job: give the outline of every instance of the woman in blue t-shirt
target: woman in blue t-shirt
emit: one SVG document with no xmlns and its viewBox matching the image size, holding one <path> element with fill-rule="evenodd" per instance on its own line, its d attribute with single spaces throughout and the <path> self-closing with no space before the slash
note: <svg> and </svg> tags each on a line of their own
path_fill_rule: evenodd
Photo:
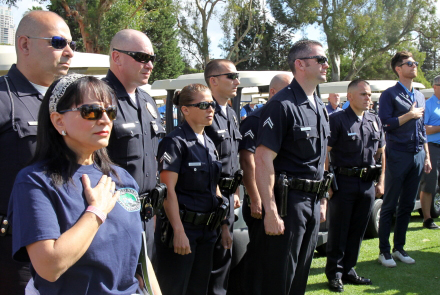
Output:
<svg viewBox="0 0 440 295">
<path fill-rule="evenodd" d="M 114 166 L 108 156 L 105 148 L 108 144 L 113 121 L 117 112 L 112 91 L 105 83 L 93 77 L 74 74 L 64 77 L 54 82 L 48 90 L 42 102 L 38 119 L 37 144 L 36 152 L 31 164 L 18 174 L 13 189 L 9 206 L 9 218 L 12 222 L 13 232 L 13 258 L 19 261 L 30 261 L 32 278 L 27 287 L 28 294 L 136 294 L 139 284 L 135 276 L 141 245 L 141 234 L 142 230 L 139 211 L 140 206 L 137 183 L 124 169 Z"/>
<path fill-rule="evenodd" d="M 217 185 L 221 170 L 221 165 L 214 144 L 204 131 L 204 127 L 212 124 L 215 106 L 211 93 L 206 86 L 199 84 L 192 84 L 183 88 L 180 93 L 176 93 L 173 102 L 181 111 L 186 120 L 160 142 L 158 154 L 160 177 L 161 181 L 167 185 L 167 198 L 164 203 L 165 215 L 157 220 L 155 235 L 156 253 L 155 270 L 163 295 L 191 295 L 206 294 L 212 266 L 213 249 L 218 235 L 215 226 L 213 213 L 223 201 Z M 232 241 L 226 224 L 226 230 L 222 231 L 223 245 L 229 249 Z"/>
</svg>

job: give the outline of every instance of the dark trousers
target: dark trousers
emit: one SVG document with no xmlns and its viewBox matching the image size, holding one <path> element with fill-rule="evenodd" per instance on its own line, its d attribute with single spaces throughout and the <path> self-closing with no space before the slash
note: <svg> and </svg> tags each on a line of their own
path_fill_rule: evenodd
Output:
<svg viewBox="0 0 440 295">
<path fill-rule="evenodd" d="M 25 294 L 24 290 L 27 284 L 31 277 L 29 267 L 29 263 L 18 263 L 12 259 L 12 235 L 8 235 L 0 238 L 0 294 L 21 295 Z"/>
<path fill-rule="evenodd" d="M 370 216 L 375 197 L 375 188 L 373 182 L 364 182 L 358 177 L 351 177 L 338 174 L 337 179 L 339 191 L 334 192 L 333 196 L 328 203 L 328 210 L 329 225 L 327 246 L 327 262 L 325 272 L 328 280 L 340 278 L 344 275 L 356 275 L 354 268 L 357 261 L 361 244 Z"/>
<path fill-rule="evenodd" d="M 402 250 L 405 244 L 407 230 L 412 210 L 413 211 L 423 169 L 425 154 L 424 149 L 416 154 L 407 152 L 403 152 L 386 148 L 385 195 L 384 193 L 379 223 L 379 244 L 380 252 L 385 253 L 389 253 L 391 249 L 389 239 L 391 229 L 392 219 L 398 204 L 397 214 L 394 232 L 394 247 Z"/>
<path fill-rule="evenodd" d="M 284 295 L 305 294 L 308 276 L 312 260 L 318 237 L 320 218 L 320 203 L 315 194 L 307 193 L 295 190 L 291 190 L 288 197 L 287 216 L 282 218 L 284 222 L 285 230 L 283 235 L 275 236 L 263 235 L 263 247 L 262 266 L 260 269 L 262 272 L 261 292 L 257 294 L 265 295 L 269 294 Z M 263 230 L 264 226 L 259 227 Z"/>
<path fill-rule="evenodd" d="M 160 237 L 161 220 L 158 218 L 158 225 L 155 240 L 156 249 L 155 269 L 156 275 L 163 295 L 204 295 L 207 293 L 208 283 L 212 267 L 212 254 L 217 235 L 217 231 L 210 231 L 203 226 L 191 226 L 191 230 L 187 228 L 186 223 L 184 223 L 185 233 L 189 240 L 191 253 L 187 255 L 181 255 L 174 253 L 174 248 L 170 248 L 161 242 Z"/>
<path fill-rule="evenodd" d="M 209 282 L 208 293 L 206 294 L 213 295 L 226 295 L 227 290 L 228 286 L 229 275 L 232 257 L 232 247 L 229 249 L 224 249 L 221 243 L 221 235 L 220 233 L 221 227 L 220 225 L 219 230 L 219 235 L 215 244 L 213 255 L 213 265 Z M 234 209 L 234 199 L 233 194 L 229 193 L 229 191 L 222 191 L 223 196 L 229 199 L 230 205 L 230 209 L 228 219 L 230 223 L 229 228 L 230 233 L 232 238 L 233 234 L 233 225 L 235 220 Z"/>
</svg>

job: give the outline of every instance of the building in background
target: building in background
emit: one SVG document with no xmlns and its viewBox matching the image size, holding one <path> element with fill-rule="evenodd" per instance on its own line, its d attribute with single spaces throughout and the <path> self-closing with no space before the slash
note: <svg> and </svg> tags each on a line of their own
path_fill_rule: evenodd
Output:
<svg viewBox="0 0 440 295">
<path fill-rule="evenodd" d="M 5 45 L 15 45 L 15 30 L 12 12 L 10 7 L 4 6 L 0 6 L 0 44 Z"/>
</svg>

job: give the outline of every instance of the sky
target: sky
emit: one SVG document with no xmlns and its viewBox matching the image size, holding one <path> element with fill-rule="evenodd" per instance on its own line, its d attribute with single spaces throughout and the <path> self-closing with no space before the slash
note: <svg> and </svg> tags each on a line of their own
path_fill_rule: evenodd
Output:
<svg viewBox="0 0 440 295">
<path fill-rule="evenodd" d="M 217 20 L 213 18 L 210 23 L 208 29 L 209 35 L 211 40 L 211 44 L 210 48 L 212 53 L 212 58 L 218 58 L 223 57 L 223 52 L 218 48 L 218 44 L 220 43 L 223 36 L 220 26 Z M 14 19 L 14 23 L 16 27 L 23 15 L 27 10 L 33 6 L 41 6 L 44 10 L 49 2 L 48 0 L 45 4 L 40 5 L 37 1 L 27 0 L 18 0 L 17 7 L 12 7 L 12 10 Z M 323 43 L 325 48 L 326 44 L 325 36 L 320 28 L 316 26 L 310 26 L 305 30 L 308 38 L 317 40 Z M 293 42 L 294 41 L 298 40 L 304 36 L 301 32 L 296 32 Z M 437 15 L 440 15 L 440 2 L 436 3 L 437 9 Z"/>
</svg>

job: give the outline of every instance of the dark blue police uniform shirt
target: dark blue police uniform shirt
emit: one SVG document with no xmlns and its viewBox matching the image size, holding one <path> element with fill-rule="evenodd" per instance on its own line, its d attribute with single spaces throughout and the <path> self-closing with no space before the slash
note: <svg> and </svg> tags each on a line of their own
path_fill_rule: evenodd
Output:
<svg viewBox="0 0 440 295">
<path fill-rule="evenodd" d="M 213 141 L 218 152 L 220 160 L 222 164 L 222 177 L 228 177 L 233 176 L 235 172 L 239 169 L 238 152 L 238 145 L 242 137 L 239 130 L 239 123 L 235 112 L 231 107 L 227 106 L 227 111 L 228 117 L 225 116 L 221 109 L 220 105 L 217 104 L 212 125 L 205 127 L 205 134 Z"/>
<path fill-rule="evenodd" d="M 0 161 L 1 165 L 0 174 L 0 215 L 6 215 L 8 207 L 9 198 L 15 178 L 19 171 L 26 166 L 33 156 L 36 148 L 37 118 L 43 96 L 38 92 L 16 67 L 14 63 L 7 74 L 13 102 L 10 99 L 5 81 L 5 76 L 0 77 Z M 11 117 L 12 113 L 12 102 L 14 105 L 14 115 L 17 132 L 13 130 Z"/>
<path fill-rule="evenodd" d="M 218 199 L 216 196 L 216 189 L 221 169 L 221 164 L 217 156 L 217 152 L 211 139 L 204 132 L 205 146 L 201 144 L 193 130 L 186 121 L 170 133 L 160 142 L 158 155 L 159 161 L 159 171 L 167 170 L 178 173 L 178 180 L 176 184 L 175 189 L 180 207 L 184 207 L 190 211 L 207 213 L 214 211 L 218 204 Z"/>
<path fill-rule="evenodd" d="M 74 264 L 55 282 L 49 282 L 41 277 L 31 268 L 35 286 L 41 294 L 135 294 L 139 283 L 134 276 L 141 248 L 141 237 L 142 229 L 139 211 L 140 203 L 138 196 L 138 185 L 128 172 L 119 167 L 113 166 L 121 181 L 111 175 L 116 184 L 116 188 L 130 188 L 134 190 L 134 194 L 122 194 L 109 214 L 105 222 L 101 225 L 88 249 L 80 259 Z M 44 163 L 40 162 L 22 169 L 17 176 L 11 196 L 11 201 L 9 207 L 9 218 L 12 222 L 13 234 L 13 251 L 14 259 L 24 262 L 30 261 L 27 251 L 26 246 L 38 241 L 50 239 L 57 239 L 65 232 L 73 227 L 82 216 L 88 206 L 84 192 L 81 176 L 86 173 L 89 177 L 93 188 L 97 185 L 103 174 L 95 165 L 79 165 L 73 176 L 72 180 L 56 188 L 44 167 Z"/>
<path fill-rule="evenodd" d="M 405 152 L 417 153 L 423 149 L 423 145 L 426 141 L 426 133 L 423 116 L 417 120 L 413 119 L 410 120 L 401 126 L 400 127 L 398 117 L 407 113 L 411 108 L 413 103 L 405 88 L 400 83 L 396 83 L 396 85 L 387 89 L 381 94 L 379 102 L 379 115 L 386 133 L 386 140 L 387 148 L 393 149 Z M 425 107 L 425 99 L 422 93 L 414 89 L 414 98 L 416 102 L 416 108 Z"/>
<path fill-rule="evenodd" d="M 295 78 L 290 85 L 277 93 L 266 105 L 263 109 L 260 117 L 259 126 L 259 132 L 257 138 L 257 147 L 263 145 L 278 154 L 273 162 L 276 173 L 284 172 L 292 176 L 304 179 L 319 180 L 323 179 L 324 164 L 326 157 L 327 143 L 327 139 L 330 133 L 328 118 L 323 102 L 315 95 L 316 109 L 312 106 L 303 90 Z"/>
<path fill-rule="evenodd" d="M 108 147 L 109 154 L 112 161 L 124 168 L 133 176 L 139 185 L 140 189 L 140 193 L 148 192 L 154 188 L 157 182 L 157 163 L 156 159 L 158 144 L 158 137 L 165 131 L 161 123 L 161 119 L 155 101 L 144 91 L 139 88 L 136 89 L 136 95 L 138 102 L 138 106 L 134 105 L 124 87 L 114 74 L 109 70 L 107 75 L 103 80 L 113 88 L 117 97 L 118 114 L 113 126 Z"/>
<path fill-rule="evenodd" d="M 240 127 L 240 132 L 242 135 L 242 139 L 239 144 L 239 151 L 244 149 L 255 154 L 258 131 L 258 125 L 261 113 L 263 108 L 260 108 L 250 114 L 246 119 L 241 122 Z"/>
<path fill-rule="evenodd" d="M 385 137 L 380 119 L 375 115 L 365 110 L 363 119 L 359 119 L 350 106 L 346 109 L 330 115 L 330 126 L 331 134 L 328 142 L 328 146 L 332 147 L 331 154 L 331 164 L 337 167 L 367 167 L 375 164 L 374 156 L 379 148 L 385 146 Z"/>
</svg>

